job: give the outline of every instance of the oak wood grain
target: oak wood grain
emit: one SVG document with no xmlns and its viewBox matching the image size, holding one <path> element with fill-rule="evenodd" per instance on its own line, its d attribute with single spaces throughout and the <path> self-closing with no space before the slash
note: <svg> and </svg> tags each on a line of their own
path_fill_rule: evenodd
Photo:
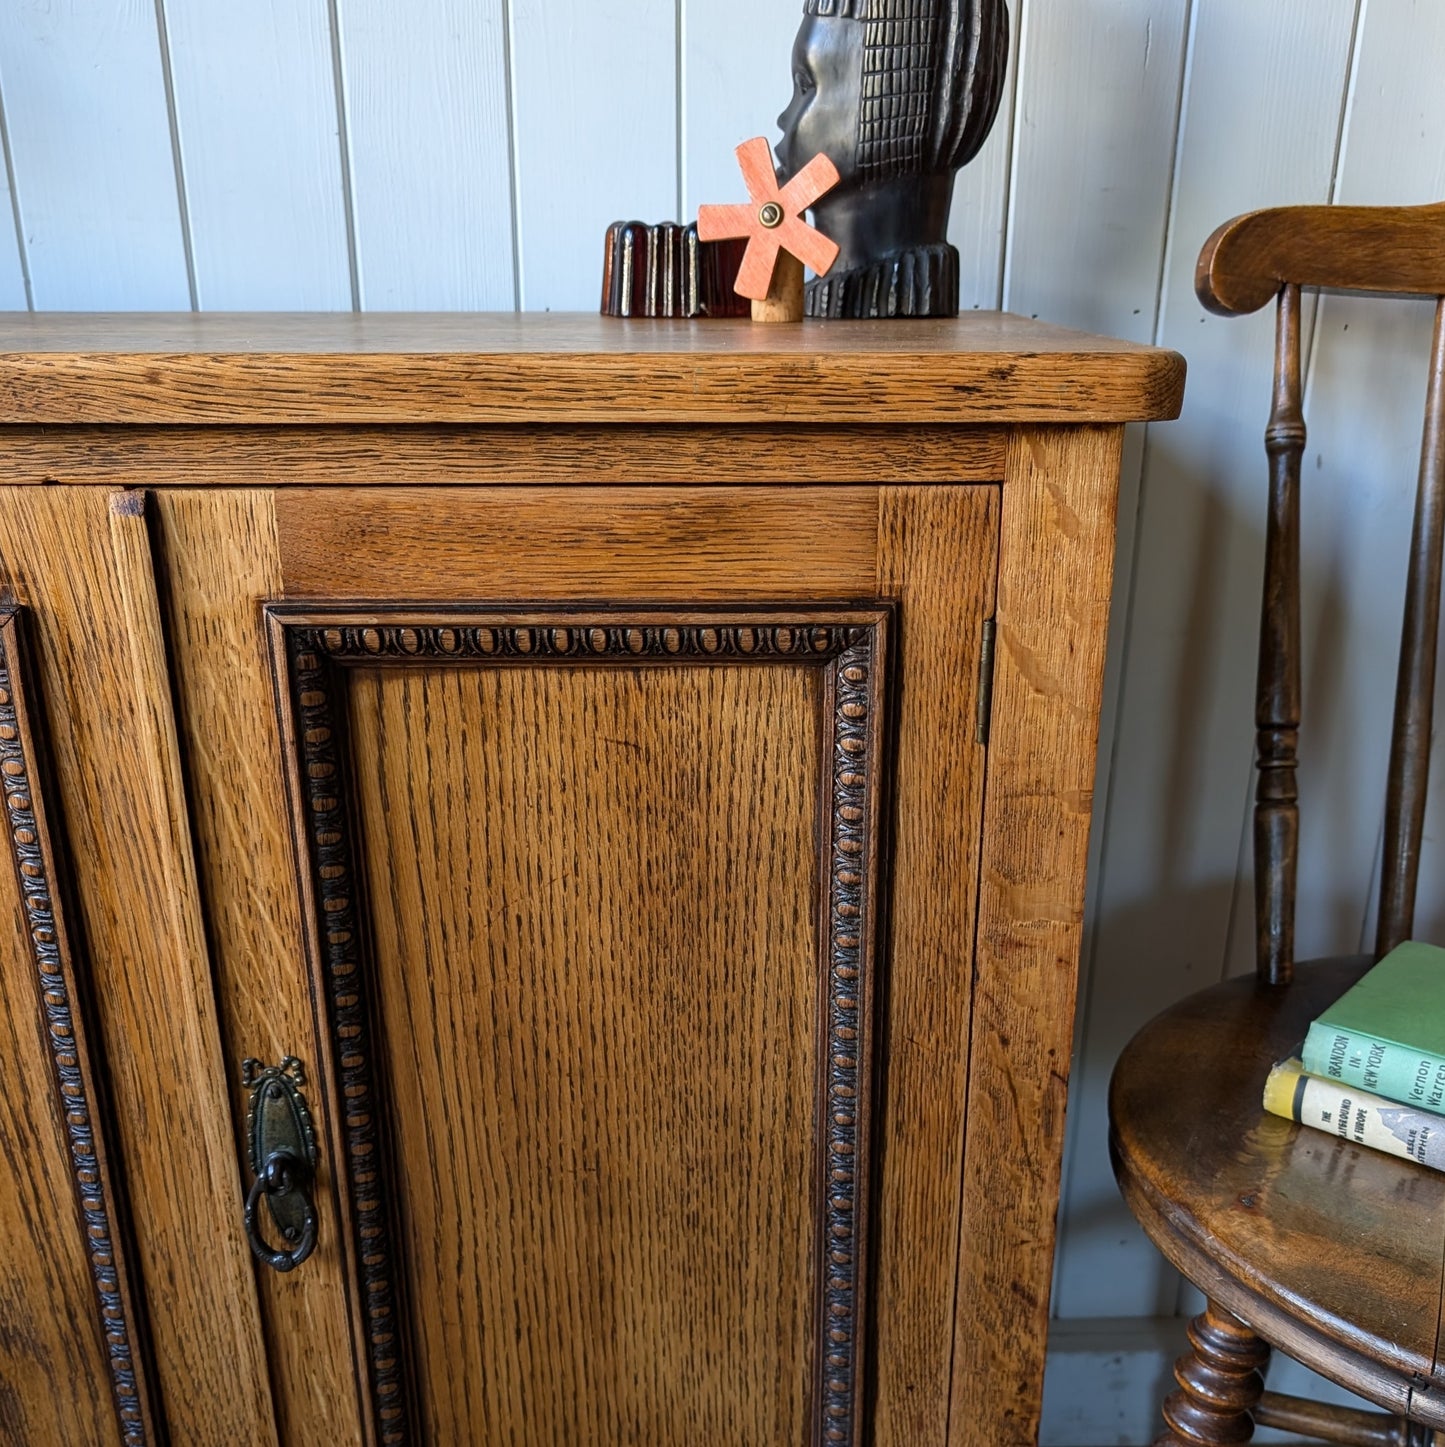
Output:
<svg viewBox="0 0 1445 1447">
<path fill-rule="evenodd" d="M 1018 429 L 1002 493 L 994 696 L 984 808 L 963 1187 L 950 1443 L 994 1447 L 1033 1444 L 1037 1434 L 1080 938 L 1102 672 L 1113 560 L 1113 530 L 1122 430 L 1116 428 Z"/>
<path fill-rule="evenodd" d="M 296 1055 L 308 1069 L 310 1104 L 320 1126 L 339 1103 L 324 1099 L 325 1077 L 307 983 L 275 709 L 260 608 L 283 591 L 273 496 L 269 491 L 186 490 L 152 493 L 177 706 L 226 1054 L 226 1086 L 232 1095 L 237 1159 L 245 1160 L 240 1062 L 251 1055 L 272 1063 Z M 362 1440 L 350 1354 L 344 1263 L 329 1153 L 322 1153 L 315 1195 L 321 1218 L 318 1247 L 301 1272 L 258 1272 L 260 1300 L 270 1346 L 269 1367 L 281 1441 L 357 1444 Z"/>
<path fill-rule="evenodd" d="M 411 599 L 671 598 L 690 601 L 727 600 L 748 596 L 774 600 L 869 596 L 877 568 L 877 489 L 859 487 L 842 489 L 790 488 L 597 489 L 581 504 L 546 488 L 394 489 L 352 495 L 304 488 L 278 492 L 276 506 L 284 584 L 288 596 Z"/>
<path fill-rule="evenodd" d="M 708 1434 L 735 1441 L 802 1442 L 806 1429 L 810 1343 L 815 1032 L 819 675 L 773 669 L 370 673 L 354 685 L 352 717 L 399 1149 L 398 1163 L 427 1440 L 686 1443 Z"/>
<path fill-rule="evenodd" d="M 0 576 L 34 612 L 39 676 L 46 701 L 61 804 L 72 838 L 80 917 L 91 958 L 99 1042 L 107 1063 L 117 1126 L 118 1169 L 133 1207 L 137 1257 L 155 1350 L 160 1409 L 173 1438 L 201 1447 L 276 1447 L 273 1411 L 250 1257 L 240 1225 L 240 1181 L 231 1128 L 226 1079 L 194 873 L 145 520 L 138 496 L 94 490 L 18 488 L 0 497 Z"/>
<path fill-rule="evenodd" d="M 746 321 L 624 321 L 587 315 L 486 314 L 413 316 L 380 313 L 268 315 L 181 314 L 93 316 L 13 314 L 0 321 L 0 423 L 521 423 L 840 422 L 1111 422 L 1175 416 L 1181 404 L 1184 368 L 1177 354 L 1057 329 L 1024 318 L 983 313 L 897 325 L 842 321 L 759 328 Z"/>
<path fill-rule="evenodd" d="M 971 1002 L 971 970 L 985 750 L 975 735 L 982 623 L 993 614 L 997 564 L 999 489 L 901 487 L 880 492 L 878 594 L 900 600 L 903 654 L 897 712 L 886 1024 L 887 1071 L 879 1123 L 880 1176 L 876 1236 L 877 1287 L 875 1441 L 878 1447 L 940 1447 L 947 1441 L 949 1380 L 952 1359 Z"/>
<path fill-rule="evenodd" d="M 107 1145 L 114 1127 L 103 1096 L 88 1021 L 90 988 L 66 896 L 69 866 L 53 832 L 53 780 L 36 732 L 43 724 L 27 681 L 18 610 L 0 605 L 0 815 L 3 826 L 0 890 L 6 927 L 0 963 L 0 1053 L 6 1064 L 8 1088 L 0 1092 L 0 1157 L 8 1164 L 0 1180 L 0 1428 L 0 1437 L 45 1447 L 80 1441 L 143 1447 L 156 1442 L 146 1346 L 131 1281 L 127 1228 Z"/>
<path fill-rule="evenodd" d="M 6 1171 L 0 1183 L 0 1227 L 6 1243 L 0 1271 L 0 1437 L 41 1447 L 64 1447 L 70 1443 L 120 1444 L 122 1440 L 114 1406 L 109 1367 L 98 1327 L 93 1281 L 74 1205 L 66 1139 L 47 1084 L 51 1066 L 39 1034 L 28 963 L 29 943 L 12 882 L 4 879 L 3 1008 L 0 1012 L 0 1046 L 13 1078 L 27 1085 L 0 1093 L 0 1146 L 6 1160 L 25 1166 Z"/>
<path fill-rule="evenodd" d="M 340 486 L 502 483 L 661 483 L 675 486 L 724 483 L 829 484 L 998 481 L 1004 473 L 1005 430 L 988 427 L 774 424 L 745 426 L 445 426 L 195 427 L 86 426 L 64 429 L 16 426 L 5 429 L 0 450 L 0 483 L 56 483 L 137 487 L 206 486 Z"/>
</svg>

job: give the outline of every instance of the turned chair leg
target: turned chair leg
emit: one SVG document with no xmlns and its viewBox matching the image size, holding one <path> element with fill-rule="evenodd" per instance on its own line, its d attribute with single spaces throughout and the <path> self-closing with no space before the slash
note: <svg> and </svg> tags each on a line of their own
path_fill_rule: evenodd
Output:
<svg viewBox="0 0 1445 1447">
<path fill-rule="evenodd" d="M 1177 1360 L 1175 1374 L 1180 1389 L 1169 1396 L 1164 1405 L 1165 1431 L 1154 1447 L 1226 1447 L 1251 1441 L 1254 1430 L 1252 1411 L 1264 1391 L 1263 1369 L 1269 1360 L 1270 1348 L 1241 1322 L 1211 1301 L 1203 1314 L 1191 1321 L 1188 1332 L 1193 1351 Z"/>
</svg>

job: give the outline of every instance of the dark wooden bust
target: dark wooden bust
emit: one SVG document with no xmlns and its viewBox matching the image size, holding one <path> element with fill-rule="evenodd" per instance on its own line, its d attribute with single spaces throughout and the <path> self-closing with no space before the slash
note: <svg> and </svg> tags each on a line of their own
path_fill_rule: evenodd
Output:
<svg viewBox="0 0 1445 1447">
<path fill-rule="evenodd" d="M 785 180 L 818 152 L 826 152 L 840 171 L 841 183 L 814 207 L 815 224 L 842 249 L 829 273 L 807 283 L 805 312 L 820 317 L 953 316 L 958 312 L 959 256 L 945 238 L 955 173 L 981 150 L 999 109 L 1007 60 L 1009 19 L 1005 0 L 805 0 L 804 17 L 793 48 L 793 98 L 778 120 L 783 136 L 776 149 Z"/>
</svg>

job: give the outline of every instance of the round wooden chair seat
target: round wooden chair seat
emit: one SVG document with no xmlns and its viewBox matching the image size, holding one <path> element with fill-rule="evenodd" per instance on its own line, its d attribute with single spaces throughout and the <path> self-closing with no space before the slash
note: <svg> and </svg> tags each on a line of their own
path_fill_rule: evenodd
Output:
<svg viewBox="0 0 1445 1447">
<path fill-rule="evenodd" d="M 1110 1093 L 1111 1149 L 1116 1177 L 1132 1211 L 1164 1255 L 1210 1297 L 1285 1352 L 1391 1411 L 1445 1429 L 1445 1372 L 1437 1365 L 1445 1242 L 1445 1176 L 1266 1114 L 1260 1102 L 1270 1064 L 1297 1051 L 1309 1022 L 1370 966 L 1368 957 L 1302 963 L 1290 988 L 1261 987 L 1252 975 L 1198 993 L 1157 1017 L 1133 1039 L 1116 1066 Z"/>
</svg>

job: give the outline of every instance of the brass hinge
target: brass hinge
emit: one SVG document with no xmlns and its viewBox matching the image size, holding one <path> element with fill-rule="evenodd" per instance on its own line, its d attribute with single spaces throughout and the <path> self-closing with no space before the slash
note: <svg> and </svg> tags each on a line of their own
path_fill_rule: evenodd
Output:
<svg viewBox="0 0 1445 1447">
<path fill-rule="evenodd" d="M 976 741 L 981 745 L 988 745 L 990 732 L 993 690 L 996 622 L 992 618 L 983 622 L 979 668 Z"/>
</svg>

